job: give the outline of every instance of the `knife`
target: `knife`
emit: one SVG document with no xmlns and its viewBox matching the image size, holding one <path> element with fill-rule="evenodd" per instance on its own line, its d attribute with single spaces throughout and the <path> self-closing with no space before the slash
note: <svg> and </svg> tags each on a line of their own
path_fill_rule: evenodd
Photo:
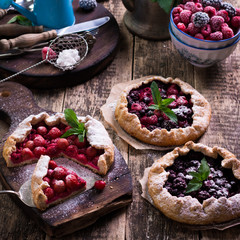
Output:
<svg viewBox="0 0 240 240">
<path fill-rule="evenodd" d="M 25 34 L 13 39 L 4 39 L 0 40 L 0 50 L 4 52 L 16 47 L 22 48 L 27 47 L 29 47 L 40 42 L 50 40 L 62 35 L 80 32 L 97 28 L 103 25 L 109 21 L 111 17 L 105 16 L 107 17 L 104 17 L 85 22 L 84 22 L 60 29 L 55 29 L 48 31 L 43 32 L 41 33 Z M 46 30 L 50 30 L 48 29 L 43 29 Z"/>
</svg>

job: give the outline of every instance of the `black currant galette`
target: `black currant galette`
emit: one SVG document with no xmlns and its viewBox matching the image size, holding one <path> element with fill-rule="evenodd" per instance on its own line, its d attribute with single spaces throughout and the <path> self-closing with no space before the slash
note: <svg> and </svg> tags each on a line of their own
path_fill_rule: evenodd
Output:
<svg viewBox="0 0 240 240">
<path fill-rule="evenodd" d="M 70 197 L 85 190 L 86 188 L 86 181 L 79 176 L 73 171 L 67 168 L 62 166 L 58 166 L 56 162 L 50 159 L 50 156 L 42 155 L 38 161 L 32 176 L 31 185 L 32 195 L 33 201 L 36 207 L 41 210 L 45 210 L 48 206 L 54 205 L 65 200 Z"/>
<path fill-rule="evenodd" d="M 144 81 L 128 86 L 121 95 L 115 110 L 115 117 L 119 124 L 127 133 L 143 142 L 159 146 L 171 146 L 183 144 L 190 140 L 195 140 L 201 136 L 206 130 L 209 124 L 211 116 L 211 110 L 210 105 L 206 99 L 198 92 L 188 84 L 178 79 L 167 78 L 167 79 L 157 76 L 153 76 Z"/>
<path fill-rule="evenodd" d="M 174 220 L 185 223 L 199 225 L 227 222 L 240 216 L 240 161 L 231 153 L 224 148 L 216 147 L 211 148 L 201 144 L 196 144 L 191 141 L 185 144 L 183 148 L 176 148 L 171 152 L 168 153 L 154 163 L 151 168 L 148 175 L 148 191 L 156 207 L 168 217 Z"/>
<path fill-rule="evenodd" d="M 21 122 L 13 133 L 9 136 L 4 145 L 3 150 L 3 155 L 8 167 L 20 166 L 25 164 L 29 164 L 33 162 L 37 162 L 41 155 L 46 155 L 52 158 L 56 158 L 62 156 L 66 157 L 80 164 L 89 168 L 95 172 L 104 175 L 106 174 L 114 160 L 114 147 L 103 125 L 98 121 L 90 116 L 78 118 L 70 127 L 65 118 L 64 114 L 60 113 L 50 116 L 45 111 L 37 115 L 32 115 Z M 80 139 L 77 132 L 81 130 L 83 134 Z"/>
</svg>

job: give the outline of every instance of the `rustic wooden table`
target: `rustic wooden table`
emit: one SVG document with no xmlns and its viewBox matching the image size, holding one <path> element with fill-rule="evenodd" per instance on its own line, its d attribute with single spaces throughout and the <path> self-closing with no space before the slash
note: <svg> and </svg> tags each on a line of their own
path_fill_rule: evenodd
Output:
<svg viewBox="0 0 240 240">
<path fill-rule="evenodd" d="M 239 102 L 240 76 L 240 44 L 230 57 L 214 66 L 206 69 L 202 69 L 194 67 L 180 57 L 170 41 L 149 41 L 135 37 L 129 33 L 123 22 L 123 16 L 125 9 L 121 1 L 117 0 L 110 0 L 102 4 L 117 18 L 121 33 L 120 48 L 113 62 L 103 72 L 87 82 L 74 87 L 50 90 L 32 90 L 36 101 L 42 108 L 61 112 L 66 108 L 72 108 L 80 115 L 89 114 L 100 120 L 100 108 L 105 102 L 113 85 L 151 74 L 157 75 L 177 77 L 189 83 L 207 98 L 212 107 L 212 118 L 209 128 L 200 141 L 211 146 L 217 145 L 225 147 L 234 153 L 240 158 L 239 137 L 240 126 L 239 119 L 240 106 Z M 108 130 L 114 143 L 121 152 L 128 164 L 133 178 L 133 202 L 129 206 L 111 213 L 99 219 L 94 225 L 74 233 L 62 239 L 106 239 L 113 240 L 148 239 L 152 240 L 161 239 L 239 239 L 240 227 L 238 226 L 222 231 L 213 230 L 203 231 L 191 231 L 168 219 L 141 197 L 141 191 L 139 180 L 142 176 L 145 168 L 151 166 L 154 160 L 162 156 L 165 152 L 135 150 L 118 137 L 109 127 Z M 0 239 L 26 239 L 30 240 L 43 239 L 50 239 L 33 220 L 29 219 L 24 213 L 12 200 L 9 196 L 0 195 Z M 0 123 L 0 135 L 7 131 L 8 126 L 1 118 Z M 228 0 L 236 6 L 240 7 L 239 0 Z"/>
</svg>

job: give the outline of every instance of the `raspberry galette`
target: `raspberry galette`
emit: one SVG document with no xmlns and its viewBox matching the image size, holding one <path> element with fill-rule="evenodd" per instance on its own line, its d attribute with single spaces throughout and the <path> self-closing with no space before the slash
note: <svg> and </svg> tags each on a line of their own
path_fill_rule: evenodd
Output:
<svg viewBox="0 0 240 240">
<path fill-rule="evenodd" d="M 236 159 L 235 155 L 223 148 L 217 147 L 210 148 L 202 144 L 196 144 L 191 141 L 185 144 L 182 148 L 177 147 L 173 151 L 168 153 L 154 163 L 151 168 L 148 175 L 148 191 L 156 207 L 168 217 L 172 219 L 183 223 L 200 225 L 226 222 L 240 216 L 240 161 Z"/>
<path fill-rule="evenodd" d="M 62 166 L 58 166 L 56 162 L 50 159 L 50 156 L 42 155 L 38 161 L 32 176 L 31 185 L 32 195 L 33 201 L 36 207 L 41 210 L 45 210 L 48 206 L 54 205 L 65 200 L 70 197 L 85 190 L 86 188 L 86 181 L 80 177 L 73 171 L 66 168 Z"/>
<path fill-rule="evenodd" d="M 61 137 L 67 131 L 71 129 L 66 120 L 64 114 L 60 113 L 50 116 L 45 111 L 37 115 L 32 115 L 21 122 L 13 133 L 9 136 L 4 145 L 3 150 L 3 155 L 8 167 L 14 167 L 35 162 L 39 159 L 41 155 L 47 155 L 51 158 L 54 158 L 62 156 L 66 157 L 80 164 L 89 168 L 98 174 L 105 175 L 110 167 L 114 160 L 114 147 L 103 125 L 95 119 L 89 116 L 78 118 L 79 122 L 84 124 L 86 135 L 83 139 L 83 142 L 79 141 L 78 135 L 73 135 L 65 137 Z"/>
<path fill-rule="evenodd" d="M 129 86 L 124 90 L 119 99 L 115 111 L 115 117 L 119 124 L 127 133 L 143 142 L 159 146 L 171 146 L 184 144 L 188 141 L 198 139 L 206 130 L 209 124 L 211 116 L 211 107 L 207 100 L 198 92 L 188 84 L 179 79 L 165 78 L 157 76 L 147 78 L 146 80 Z M 153 88 L 153 82 L 155 85 L 155 91 Z"/>
</svg>

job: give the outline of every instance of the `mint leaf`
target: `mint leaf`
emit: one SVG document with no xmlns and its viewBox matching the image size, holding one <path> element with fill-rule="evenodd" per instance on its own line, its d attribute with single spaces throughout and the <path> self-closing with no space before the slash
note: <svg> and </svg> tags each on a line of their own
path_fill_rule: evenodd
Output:
<svg viewBox="0 0 240 240">
<path fill-rule="evenodd" d="M 162 99 L 161 96 L 157 83 L 154 81 L 153 81 L 150 86 L 154 104 L 149 106 L 148 108 L 152 110 L 159 110 L 163 112 L 168 116 L 170 120 L 174 121 L 176 124 L 178 121 L 176 114 L 169 108 L 167 106 L 175 100 L 171 98 L 166 99 Z"/>
<path fill-rule="evenodd" d="M 71 128 L 64 133 L 61 137 L 61 138 L 66 137 L 73 135 L 78 135 L 78 138 L 80 142 L 83 142 L 86 134 L 86 130 L 84 124 L 85 123 L 80 123 L 75 113 L 72 109 L 65 109 L 64 114 L 65 114 L 65 118 L 68 123 L 72 128 Z"/>
<path fill-rule="evenodd" d="M 168 99 L 163 99 L 162 102 L 162 106 L 167 106 L 173 102 L 174 101 L 176 100 L 172 98 L 166 98 Z"/>
<path fill-rule="evenodd" d="M 188 174 L 192 176 L 193 176 L 193 178 L 188 184 L 186 191 L 186 193 L 190 193 L 191 192 L 196 191 L 202 187 L 203 181 L 207 179 L 210 173 L 210 169 L 205 158 L 205 157 L 201 160 L 201 164 L 198 170 L 198 172 L 189 172 Z"/>
<path fill-rule="evenodd" d="M 8 24 L 12 23 L 16 23 L 15 22 L 21 25 L 28 26 L 32 26 L 32 22 L 27 18 L 26 17 L 21 15 L 16 15 L 18 16 L 15 16 L 12 18 L 7 22 Z"/>
<path fill-rule="evenodd" d="M 158 86 L 156 82 L 154 81 L 153 81 L 150 87 L 151 89 L 153 100 L 155 104 L 160 105 L 161 105 L 162 100 Z"/>
<path fill-rule="evenodd" d="M 65 114 L 65 118 L 69 125 L 73 128 L 78 128 L 79 126 L 79 122 L 75 113 L 72 109 L 65 109 L 64 114 Z"/>
<path fill-rule="evenodd" d="M 186 192 L 186 193 L 190 193 L 191 192 L 196 191 L 202 187 L 202 182 L 199 182 L 195 183 L 190 181 L 187 187 Z"/>
<path fill-rule="evenodd" d="M 210 173 L 210 169 L 205 158 L 204 157 L 201 161 L 201 164 L 198 171 L 199 171 L 200 176 L 201 174 L 201 179 L 202 181 L 206 180 Z"/>
</svg>

